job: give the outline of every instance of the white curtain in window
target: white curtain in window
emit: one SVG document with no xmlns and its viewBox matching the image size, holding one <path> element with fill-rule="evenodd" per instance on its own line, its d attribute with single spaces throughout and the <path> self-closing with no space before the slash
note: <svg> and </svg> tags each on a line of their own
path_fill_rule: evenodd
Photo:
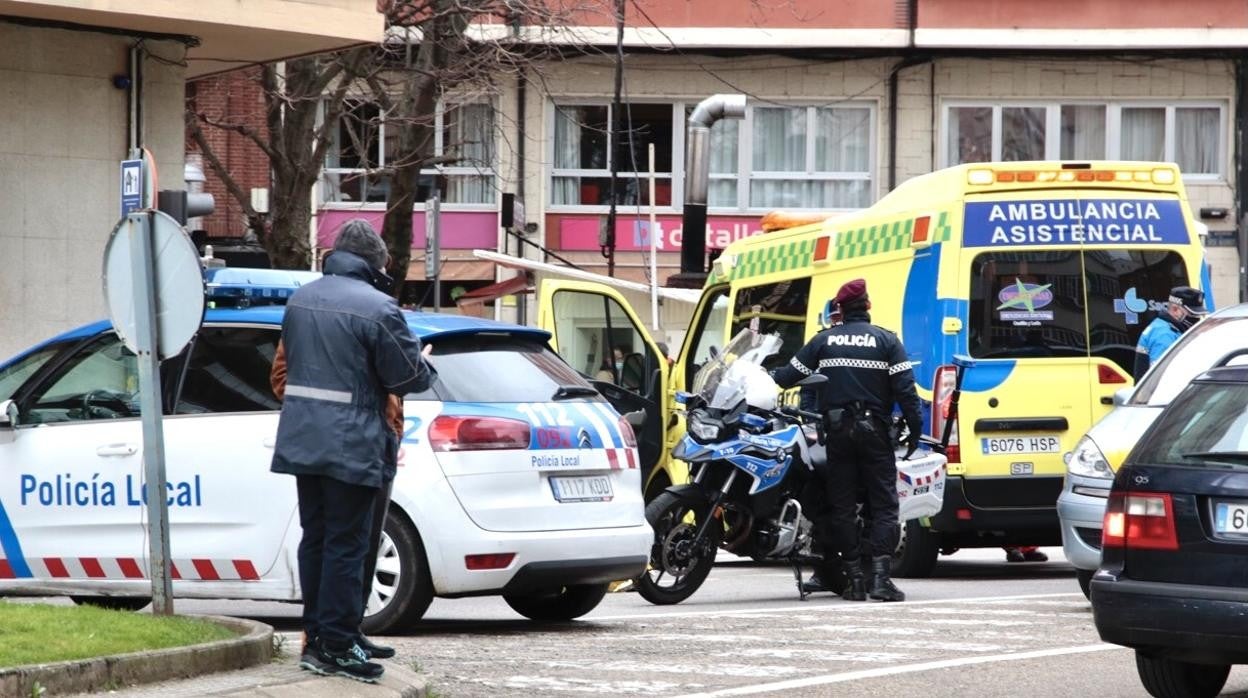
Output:
<svg viewBox="0 0 1248 698">
<path fill-rule="evenodd" d="M 1160 161 L 1165 159 L 1164 148 L 1165 126 L 1165 108 L 1121 108 L 1121 158 L 1125 160 Z"/>
<path fill-rule="evenodd" d="M 1060 157 L 1065 160 L 1081 160 L 1102 159 L 1106 158 L 1106 108 L 1102 105 L 1062 105 L 1061 110 L 1061 128 Z"/>
<path fill-rule="evenodd" d="M 473 168 L 479 171 L 489 171 L 495 167 L 495 148 L 493 110 L 489 104 L 463 104 L 449 108 L 444 117 L 443 154 L 458 155 L 460 159 L 450 166 L 456 168 Z M 447 203 L 492 203 L 495 199 L 493 177 L 483 173 L 476 175 L 452 175 L 447 178 Z"/>
<path fill-rule="evenodd" d="M 800 108 L 757 108 L 753 110 L 753 170 L 763 172 L 802 172 L 806 170 L 805 155 L 806 151 L 807 109 Z"/>
<path fill-rule="evenodd" d="M 739 121 L 727 119 L 718 121 L 712 125 L 710 132 L 710 173 L 732 175 L 732 177 L 711 178 L 708 190 L 708 205 L 714 207 L 737 207 L 737 182 L 735 176 L 737 172 L 739 159 Z"/>
<path fill-rule="evenodd" d="M 754 108 L 753 113 L 753 169 L 757 172 L 806 172 L 807 109 L 803 107 L 790 108 Z M 783 180 L 757 179 L 750 183 L 750 205 L 756 207 L 812 208 L 819 207 L 808 181 L 801 179 Z"/>
<path fill-rule="evenodd" d="M 1220 118 L 1220 113 L 1218 108 L 1175 108 L 1175 161 L 1183 173 L 1192 174 L 1216 174 L 1219 170 L 1218 153 Z"/>
<path fill-rule="evenodd" d="M 870 110 L 863 108 L 824 108 L 816 110 L 816 157 L 815 170 L 822 172 L 868 172 L 870 165 L 869 149 L 870 126 Z"/>
<path fill-rule="evenodd" d="M 555 112 L 554 155 L 554 167 L 573 169 L 580 167 L 581 129 L 578 107 L 556 105 Z M 553 177 L 552 182 L 552 205 L 573 205 L 581 203 L 579 199 L 579 178 L 571 177 Z"/>
</svg>

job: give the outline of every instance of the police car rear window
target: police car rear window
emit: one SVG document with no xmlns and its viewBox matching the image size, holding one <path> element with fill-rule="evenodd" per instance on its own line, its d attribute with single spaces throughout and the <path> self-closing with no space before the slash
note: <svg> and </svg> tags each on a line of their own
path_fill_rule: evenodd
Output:
<svg viewBox="0 0 1248 698">
<path fill-rule="evenodd" d="M 431 361 L 438 372 L 438 380 L 431 391 L 407 396 L 408 400 L 438 400 L 460 402 L 549 402 L 560 386 L 591 386 L 556 354 L 540 342 L 511 336 L 479 334 L 435 341 Z M 568 399 L 583 400 L 588 398 L 578 396 Z"/>
</svg>

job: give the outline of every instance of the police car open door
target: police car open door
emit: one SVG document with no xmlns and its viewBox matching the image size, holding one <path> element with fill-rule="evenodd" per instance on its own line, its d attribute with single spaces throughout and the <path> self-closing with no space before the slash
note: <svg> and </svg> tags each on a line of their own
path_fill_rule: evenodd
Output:
<svg viewBox="0 0 1248 698">
<path fill-rule="evenodd" d="M 643 483 L 661 458 L 668 415 L 667 410 L 668 361 L 629 304 L 618 291 L 602 284 L 575 281 L 547 280 L 541 284 L 538 325 L 552 333 L 551 346 L 576 370 L 587 377 L 620 414 L 643 410 L 646 416 L 640 428 L 636 427 Z"/>
</svg>

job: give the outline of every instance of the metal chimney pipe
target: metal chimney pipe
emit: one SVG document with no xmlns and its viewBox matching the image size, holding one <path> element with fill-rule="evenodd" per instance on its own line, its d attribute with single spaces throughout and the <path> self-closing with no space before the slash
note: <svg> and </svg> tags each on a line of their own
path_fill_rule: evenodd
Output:
<svg viewBox="0 0 1248 698">
<path fill-rule="evenodd" d="M 706 230 L 710 156 L 710 133 L 712 125 L 722 119 L 741 119 L 745 116 L 746 96 L 739 94 L 716 94 L 699 103 L 688 119 L 685 172 L 685 196 L 682 220 L 681 275 L 702 275 L 706 273 Z"/>
</svg>

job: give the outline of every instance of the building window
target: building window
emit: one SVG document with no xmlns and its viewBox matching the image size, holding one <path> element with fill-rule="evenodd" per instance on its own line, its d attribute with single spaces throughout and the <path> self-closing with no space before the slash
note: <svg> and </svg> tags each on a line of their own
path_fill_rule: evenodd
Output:
<svg viewBox="0 0 1248 698">
<path fill-rule="evenodd" d="M 871 110 L 866 108 L 759 107 L 753 109 L 749 206 L 753 208 L 853 209 L 870 205 L 870 154 Z"/>
<path fill-rule="evenodd" d="M 495 164 L 497 160 L 494 110 L 490 105 L 481 103 L 448 103 L 437 105 L 433 157 L 450 160 L 422 170 L 416 197 L 418 202 L 423 202 L 437 191 L 446 204 L 492 205 L 496 202 Z M 348 102 L 337 128 L 332 133 L 322 177 L 322 198 L 327 203 L 384 203 L 388 194 L 392 168 L 401 165 L 398 141 L 400 130 L 395 122 L 387 120 L 376 104 L 360 101 Z"/>
<path fill-rule="evenodd" d="M 1186 177 L 1201 179 L 1223 176 L 1225 106 L 1217 103 L 1183 103 L 1177 106 L 1122 103 L 1068 104 L 1038 103 L 1030 104 L 949 104 L 945 110 L 946 165 L 989 161 L 1110 159 L 1176 162 Z"/>
<path fill-rule="evenodd" d="M 748 211 L 777 208 L 854 209 L 869 206 L 873 198 L 874 108 L 868 104 L 835 107 L 789 106 L 752 107 L 744 120 L 722 120 L 711 126 L 708 204 L 713 210 Z M 623 106 L 621 136 L 612 139 L 612 113 L 610 104 L 555 104 L 552 139 L 551 200 L 552 207 L 606 206 L 610 203 L 609 178 L 612 161 L 618 163 L 617 205 L 649 206 L 647 148 L 653 142 L 656 150 L 656 206 L 679 208 L 684 184 L 683 135 L 693 104 L 680 102 L 665 104 L 634 103 Z"/>
<path fill-rule="evenodd" d="M 608 105 L 556 105 L 554 112 L 552 205 L 608 205 L 611 199 L 610 172 L 614 162 L 617 171 L 616 204 L 649 206 L 648 168 L 648 145 L 655 144 L 656 203 L 661 206 L 671 206 L 671 194 L 674 122 L 674 106 L 670 104 L 634 104 L 623 104 L 619 137 L 612 138 L 612 107 Z"/>
</svg>

